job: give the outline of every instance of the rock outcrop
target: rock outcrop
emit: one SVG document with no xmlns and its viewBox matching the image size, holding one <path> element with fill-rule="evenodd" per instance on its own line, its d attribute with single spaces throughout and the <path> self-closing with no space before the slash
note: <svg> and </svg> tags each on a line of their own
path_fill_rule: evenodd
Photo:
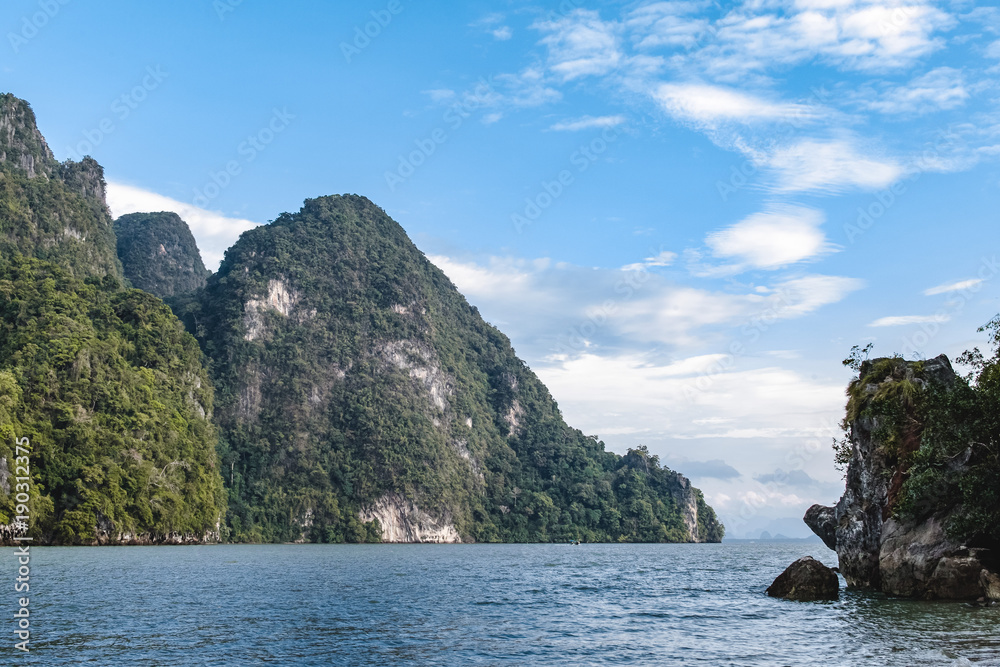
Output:
<svg viewBox="0 0 1000 667">
<path fill-rule="evenodd" d="M 806 556 L 794 562 L 780 575 L 776 579 L 766 591 L 767 595 L 798 601 L 835 600 L 839 598 L 839 581 L 835 571 L 810 556 Z"/>
<path fill-rule="evenodd" d="M 958 380 L 947 357 L 943 355 L 923 362 L 907 362 L 901 359 L 876 359 L 862 363 L 858 379 L 851 385 L 846 423 L 851 450 L 844 494 L 835 507 L 815 505 L 808 509 L 803 520 L 838 555 L 841 572 L 850 587 L 881 591 L 892 595 L 933 599 L 974 599 L 984 594 L 981 572 L 991 572 L 992 555 L 988 549 L 971 548 L 950 537 L 945 528 L 955 506 L 932 507 L 915 518 L 895 517 L 913 453 L 920 448 L 922 429 L 921 415 L 915 414 L 913 395 L 935 387 L 946 391 Z M 889 425 L 885 414 L 864 409 L 872 400 L 899 401 L 899 424 Z M 961 456 L 951 465 L 962 466 Z"/>
<path fill-rule="evenodd" d="M 194 238 L 186 222 L 175 213 L 169 212 L 152 213 L 134 213 L 121 216 L 113 223 L 117 241 L 117 253 L 122 265 L 125 277 L 136 287 L 164 299 L 203 287 L 210 273 L 205 267 Z"/>
</svg>

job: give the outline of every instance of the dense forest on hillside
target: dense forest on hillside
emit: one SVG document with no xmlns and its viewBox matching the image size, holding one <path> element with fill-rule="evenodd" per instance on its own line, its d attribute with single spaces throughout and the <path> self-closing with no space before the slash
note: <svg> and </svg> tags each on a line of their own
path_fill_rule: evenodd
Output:
<svg viewBox="0 0 1000 667">
<path fill-rule="evenodd" d="M 70 544 L 100 541 L 158 541 L 172 534 L 200 540 L 208 532 L 216 532 L 225 501 L 216 461 L 217 432 L 211 421 L 212 389 L 196 342 L 159 298 L 125 285 L 116 255 L 115 237 L 105 201 L 103 171 L 93 159 L 57 164 L 37 129 L 31 107 L 10 95 L 0 97 L 0 525 L 14 517 L 15 437 L 31 439 L 30 531 L 36 541 Z"/>
<path fill-rule="evenodd" d="M 442 521 L 451 521 L 463 538 L 484 541 L 613 540 L 654 541 L 719 540 L 723 532 L 713 513 L 679 475 L 662 467 L 642 449 L 623 457 L 606 451 L 603 443 L 567 426 L 549 392 L 515 354 L 507 338 L 483 319 L 381 209 L 360 196 L 309 199 L 300 213 L 280 215 L 272 224 L 244 233 L 206 288 L 194 299 L 173 302 L 211 359 L 224 441 L 220 451 L 230 496 L 230 524 L 235 540 L 297 540 L 301 533 L 314 540 L 371 539 L 375 526 L 357 521 L 359 510 L 389 494 L 400 494 Z M 694 504 L 700 511 L 692 534 L 682 517 L 684 504 Z"/>
</svg>

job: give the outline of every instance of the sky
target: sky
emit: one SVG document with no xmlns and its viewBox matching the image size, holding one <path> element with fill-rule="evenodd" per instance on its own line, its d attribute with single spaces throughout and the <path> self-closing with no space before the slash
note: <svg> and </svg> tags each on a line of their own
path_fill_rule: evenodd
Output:
<svg viewBox="0 0 1000 667">
<path fill-rule="evenodd" d="M 384 208 L 486 317 L 511 338 L 516 350 L 550 388 L 568 422 L 620 453 L 641 443 L 702 488 L 734 537 L 809 534 L 800 518 L 809 504 L 836 502 L 844 486 L 831 454 L 852 373 L 841 364 L 853 345 L 874 344 L 873 354 L 925 358 L 986 345 L 978 328 L 1000 312 L 996 215 L 1000 203 L 1000 9 L 964 1 L 750 0 L 743 2 L 414 2 L 410 0 L 264 3 L 247 0 L 183 0 L 161 3 L 7 0 L 0 9 L 0 89 L 28 100 L 57 159 L 92 156 L 104 165 L 112 213 L 171 209 L 187 220 L 212 270 L 240 233 L 324 194 L 358 193 Z"/>
</svg>

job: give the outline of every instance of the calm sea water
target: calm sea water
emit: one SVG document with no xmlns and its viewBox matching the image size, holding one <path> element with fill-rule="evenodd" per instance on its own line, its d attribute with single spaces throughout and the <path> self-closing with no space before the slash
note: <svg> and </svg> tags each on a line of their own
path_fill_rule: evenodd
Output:
<svg viewBox="0 0 1000 667">
<path fill-rule="evenodd" d="M 905 601 L 848 592 L 836 603 L 796 603 L 768 598 L 762 592 L 789 563 L 807 553 L 834 565 L 835 555 L 822 547 L 784 544 L 727 544 L 719 545 L 315 545 L 118 548 L 38 548 L 32 553 L 31 590 L 32 652 L 26 657 L 13 651 L 13 623 L 0 637 L 0 664 L 77 665 L 628 665 L 823 665 L 941 665 L 1000 664 L 1000 607 L 982 609 L 963 604 Z M 0 571 L 12 584 L 0 583 L 5 620 L 15 609 L 13 549 L 0 549 Z"/>
</svg>

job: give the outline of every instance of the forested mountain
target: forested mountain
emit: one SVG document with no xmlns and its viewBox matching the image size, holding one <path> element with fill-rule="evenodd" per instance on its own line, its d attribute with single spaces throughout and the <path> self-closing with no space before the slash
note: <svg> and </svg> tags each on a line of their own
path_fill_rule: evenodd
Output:
<svg viewBox="0 0 1000 667">
<path fill-rule="evenodd" d="M 55 262 L 65 267 L 73 276 L 121 275 L 110 217 L 105 203 L 103 171 L 94 160 L 87 158 L 80 162 L 57 163 L 37 127 L 34 114 L 27 103 L 9 94 L 0 94 L 0 257 L 8 258 L 18 254 Z"/>
<path fill-rule="evenodd" d="M 95 161 L 56 163 L 26 103 L 9 95 L 0 97 L 0 542 L 15 535 L 14 438 L 31 439 L 30 533 L 38 543 L 155 543 L 226 539 L 237 541 L 547 541 L 551 540 L 718 541 L 724 531 L 698 491 L 641 447 L 623 457 L 606 451 L 603 443 L 567 426 L 547 389 L 515 354 L 506 336 L 487 323 L 382 210 L 362 196 L 333 196 L 307 200 L 302 210 L 245 233 L 229 251 L 219 272 L 200 287 L 206 273 L 186 225 L 173 214 L 138 214 L 118 220 L 118 240 L 105 203 L 103 172 Z M 156 295 L 169 297 L 173 313 Z"/>
<path fill-rule="evenodd" d="M 246 232 L 228 252 L 220 270 L 180 313 L 210 359 L 217 392 L 217 417 L 223 436 L 220 453 L 230 496 L 229 524 L 237 540 L 547 541 L 571 539 L 657 541 L 719 540 L 723 531 L 699 492 L 641 448 L 623 457 L 605 451 L 604 444 L 567 426 L 549 392 L 514 352 L 507 337 L 482 319 L 441 272 L 412 244 L 400 226 L 366 198 L 350 195 L 308 199 L 300 212 L 280 215 L 273 223 Z"/>
<path fill-rule="evenodd" d="M 136 287 L 162 298 L 190 292 L 204 286 L 210 273 L 205 267 L 193 236 L 187 224 L 176 213 L 168 212 L 134 213 L 121 216 L 114 222 L 114 230 L 117 240 L 117 253 L 122 265 L 125 277 Z"/>
<path fill-rule="evenodd" d="M 224 507 L 224 494 L 215 461 L 216 429 L 211 423 L 212 391 L 197 344 L 159 298 L 125 285 L 115 253 L 115 237 L 104 197 L 103 170 L 93 159 L 57 164 L 37 128 L 30 106 L 11 95 L 0 96 L 0 524 L 7 524 L 14 515 L 15 437 L 31 439 L 30 534 L 39 542 L 63 543 L 197 541 L 218 530 Z M 13 525 L 0 526 L 0 540 L 12 537 Z"/>
</svg>

